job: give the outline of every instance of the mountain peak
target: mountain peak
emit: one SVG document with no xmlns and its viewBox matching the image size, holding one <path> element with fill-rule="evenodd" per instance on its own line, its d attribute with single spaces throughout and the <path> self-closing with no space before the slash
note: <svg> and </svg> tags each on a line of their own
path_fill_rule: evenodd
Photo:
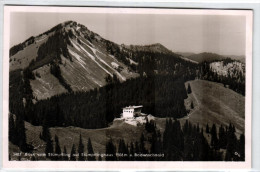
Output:
<svg viewBox="0 0 260 172">
<path fill-rule="evenodd" d="M 66 25 L 71 24 L 77 24 L 77 22 L 71 20 L 67 20 L 69 21 L 66 21 L 60 24 Z"/>
<path fill-rule="evenodd" d="M 89 30 L 85 26 L 74 21 L 66 21 L 53 27 L 47 31 L 37 36 L 30 38 L 17 46 L 10 49 L 10 71 L 18 70 L 22 69 L 31 72 L 31 79 L 30 83 L 33 91 L 33 94 L 38 100 L 47 98 L 57 94 L 74 91 L 86 91 L 103 86 L 107 83 L 106 78 L 108 76 L 117 76 L 118 81 L 125 81 L 126 79 L 138 76 L 138 74 L 130 70 L 128 66 L 121 61 L 118 60 L 114 53 L 115 51 L 120 49 L 117 44 L 104 39 L 97 34 Z M 53 86 L 48 85 L 51 81 Z"/>
<path fill-rule="evenodd" d="M 13 47 L 10 48 L 10 56 L 12 56 L 30 45 L 40 41 L 48 37 L 50 37 L 59 32 L 60 33 L 70 34 L 70 36 L 74 36 L 72 34 L 76 35 L 75 34 L 79 35 L 80 33 L 80 32 L 86 36 L 84 37 L 92 38 L 96 38 L 100 40 L 102 39 L 99 35 L 89 30 L 88 29 L 87 27 L 74 21 L 70 20 L 68 21 L 63 22 L 59 24 L 58 24 L 50 29 L 36 36 L 32 36 L 23 42 L 13 46 Z"/>
</svg>

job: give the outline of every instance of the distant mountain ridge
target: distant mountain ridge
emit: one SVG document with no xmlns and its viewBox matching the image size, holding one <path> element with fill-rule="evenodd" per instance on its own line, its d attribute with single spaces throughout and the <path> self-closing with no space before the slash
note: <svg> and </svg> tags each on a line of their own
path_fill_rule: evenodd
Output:
<svg viewBox="0 0 260 172">
<path fill-rule="evenodd" d="M 220 55 L 215 53 L 205 52 L 200 53 L 196 54 L 197 53 L 183 52 L 177 52 L 177 54 L 179 54 L 186 58 L 196 62 L 200 63 L 204 61 L 210 62 L 218 60 L 222 60 L 227 58 L 231 58 L 231 59 L 240 61 L 241 62 L 245 63 L 245 57 L 241 55 L 242 56 L 232 55 Z"/>
<path fill-rule="evenodd" d="M 159 43 L 155 43 L 157 44 L 143 45 L 125 45 L 123 44 L 122 46 L 129 49 L 133 51 L 139 51 L 150 52 L 165 53 L 167 54 L 168 52 L 169 54 L 173 53 L 172 51 L 166 48 L 166 47 Z"/>
<path fill-rule="evenodd" d="M 232 58 L 230 59 L 241 61 L 239 62 L 245 63 L 246 60 L 244 55 L 228 55 L 226 56 Z"/>
</svg>

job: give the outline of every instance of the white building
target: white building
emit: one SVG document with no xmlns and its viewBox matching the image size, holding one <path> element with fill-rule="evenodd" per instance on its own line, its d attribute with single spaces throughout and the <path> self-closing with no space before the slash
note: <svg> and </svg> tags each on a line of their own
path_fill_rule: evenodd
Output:
<svg viewBox="0 0 260 172">
<path fill-rule="evenodd" d="M 122 117 L 125 118 L 131 118 L 135 117 L 139 115 L 141 115 L 141 109 L 143 106 L 141 105 L 139 106 L 131 106 L 123 108 L 123 112 Z"/>
</svg>

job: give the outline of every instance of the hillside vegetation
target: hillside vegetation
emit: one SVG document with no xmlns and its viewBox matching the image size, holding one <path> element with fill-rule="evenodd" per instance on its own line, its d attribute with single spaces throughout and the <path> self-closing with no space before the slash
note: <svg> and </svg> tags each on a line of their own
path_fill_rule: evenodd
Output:
<svg viewBox="0 0 260 172">
<path fill-rule="evenodd" d="M 181 148 L 184 154 L 177 154 L 174 156 L 166 153 L 170 151 L 163 152 L 168 160 L 203 160 L 208 159 L 220 160 L 226 158 L 226 152 L 221 149 L 217 151 L 210 150 L 213 143 L 211 143 L 212 135 L 207 132 L 207 125 L 210 128 L 215 125 L 216 129 L 216 134 L 219 135 L 219 128 L 223 127 L 226 130 L 230 124 L 234 124 L 235 130 L 234 132 L 238 137 L 244 133 L 244 97 L 220 84 L 212 82 L 200 80 L 196 80 L 192 81 L 186 82 L 186 88 L 190 83 L 191 90 L 186 101 L 186 108 L 189 109 L 188 117 L 183 117 L 178 119 L 181 125 L 181 130 L 187 134 L 181 136 L 186 140 L 182 148 Z M 81 134 L 84 146 L 88 144 L 88 138 L 90 138 L 92 143 L 93 149 L 95 153 L 102 153 L 106 152 L 106 145 L 111 139 L 115 147 L 119 147 L 120 140 L 124 140 L 130 150 L 131 143 L 135 143 L 140 141 L 140 137 L 144 134 L 145 138 L 144 144 L 145 146 L 143 151 L 154 151 L 158 153 L 163 153 L 161 148 L 154 149 L 152 141 L 148 139 L 152 135 L 148 133 L 153 131 L 153 127 L 148 130 L 147 125 L 132 126 L 126 123 L 122 120 L 115 120 L 109 127 L 98 129 L 85 129 L 71 126 L 67 127 L 51 127 L 50 132 L 53 141 L 56 134 L 59 138 L 61 148 L 66 147 L 67 152 L 71 152 L 71 148 L 73 144 L 78 145 L 80 134 Z M 34 126 L 26 122 L 25 125 L 26 131 L 27 143 L 31 144 L 36 149 L 32 152 L 41 153 L 45 152 L 45 147 L 46 143 L 38 137 L 42 131 L 42 126 Z M 163 118 L 153 117 L 157 129 L 160 133 L 164 133 L 167 126 L 169 127 L 169 121 L 167 122 L 167 118 Z M 199 150 L 203 148 L 197 156 L 192 156 L 192 152 L 197 150 L 189 148 L 195 148 L 201 140 L 196 139 L 197 136 L 202 139 L 204 146 L 200 145 Z M 158 144 L 166 138 L 168 139 L 167 143 L 171 137 L 162 135 L 160 136 L 156 133 L 157 141 L 153 144 Z M 198 132 L 199 133 L 190 135 L 188 129 L 193 124 Z M 10 143 L 10 152 L 17 152 L 18 148 L 14 145 Z M 181 142 L 175 141 L 176 146 L 181 146 Z M 193 101 L 194 108 L 188 108 L 190 105 Z M 190 145 L 191 141 L 189 139 L 194 140 L 194 146 Z M 218 142 L 219 146 L 223 147 L 223 144 Z M 186 124 L 188 120 L 190 124 Z M 216 138 L 220 139 L 220 135 Z M 102 160 L 106 160 L 104 156 Z M 157 159 L 149 159 L 153 161 Z M 18 157 L 11 157 L 15 159 Z M 146 114 L 145 110 L 142 111 Z"/>
<path fill-rule="evenodd" d="M 188 101 L 188 106 L 190 106 L 190 102 L 192 101 L 194 105 L 194 109 L 191 109 L 190 113 L 189 113 L 187 118 L 183 118 L 190 121 L 195 124 L 198 123 L 206 128 L 207 124 L 211 126 L 214 122 L 218 126 L 222 125 L 226 125 L 226 126 L 230 123 L 234 124 L 236 128 L 238 133 L 244 133 L 245 117 L 245 97 L 231 90 L 224 87 L 223 84 L 218 84 L 218 83 L 201 80 L 193 80 L 195 81 L 190 81 L 186 83 L 186 88 L 189 82 L 192 90 L 192 93 L 188 95 L 190 97 L 185 101 Z"/>
<path fill-rule="evenodd" d="M 187 98 L 187 95 L 183 79 L 179 78 L 175 78 L 168 76 L 159 75 L 152 77 L 144 77 L 128 80 L 122 83 L 121 84 L 115 76 L 107 86 L 87 92 L 77 92 L 55 96 L 46 100 L 41 100 L 31 106 L 26 106 L 25 110 L 30 113 L 25 113 L 25 119 L 34 125 L 41 125 L 45 122 L 49 127 L 60 126 L 76 126 L 84 128 L 102 128 L 107 126 L 115 117 L 119 117 L 122 111 L 122 108 L 126 106 L 140 104 L 144 106 L 143 111 L 152 115 L 162 117 L 170 117 L 179 118 L 185 116 L 187 112 L 184 105 L 184 99 Z M 24 109 L 20 109 L 16 114 L 21 114 Z"/>
</svg>

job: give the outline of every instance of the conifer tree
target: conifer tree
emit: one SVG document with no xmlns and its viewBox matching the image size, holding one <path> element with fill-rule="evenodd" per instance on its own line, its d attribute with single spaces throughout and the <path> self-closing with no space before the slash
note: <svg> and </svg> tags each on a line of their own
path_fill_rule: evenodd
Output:
<svg viewBox="0 0 260 172">
<path fill-rule="evenodd" d="M 244 161 L 245 161 L 245 136 L 243 132 L 240 136 L 238 143 L 238 148 L 237 148 L 239 153 L 238 157 L 239 155 L 239 160 Z"/>
<path fill-rule="evenodd" d="M 123 143 L 121 138 L 119 141 L 118 148 L 118 152 L 119 154 L 123 154 L 124 150 L 124 148 Z M 119 161 L 121 161 L 125 158 L 124 157 L 120 155 L 118 158 Z"/>
<path fill-rule="evenodd" d="M 51 136 L 48 125 L 47 124 L 45 119 L 45 123 L 44 121 L 42 128 L 42 132 L 41 136 L 43 141 L 47 142 L 47 140 L 51 138 Z"/>
<path fill-rule="evenodd" d="M 76 161 L 76 154 L 75 156 L 76 152 L 75 144 L 73 144 L 71 150 L 70 157 L 70 161 Z"/>
<path fill-rule="evenodd" d="M 42 135 L 41 133 L 42 141 L 43 139 L 46 143 L 45 146 L 46 144 L 45 149 L 46 157 L 48 158 L 55 159 L 55 157 L 51 156 L 48 155 L 51 154 L 54 152 L 53 147 L 53 141 L 51 137 L 50 130 L 49 132 L 49 128 L 46 124 L 46 121 L 45 121 L 43 126 L 42 129 Z"/>
<path fill-rule="evenodd" d="M 106 161 L 113 161 L 117 160 L 116 153 L 116 148 L 112 141 L 112 139 L 111 139 L 107 142 L 106 147 L 106 154 L 110 155 L 112 156 L 106 156 Z"/>
<path fill-rule="evenodd" d="M 187 93 L 190 94 L 192 92 L 191 89 L 190 83 L 188 83 Z"/>
<path fill-rule="evenodd" d="M 237 145 L 237 139 L 235 133 L 235 127 L 230 123 L 227 136 L 227 146 L 225 160 L 228 161 L 234 160 L 235 156 L 234 158 L 235 154 Z"/>
<path fill-rule="evenodd" d="M 16 134 L 17 140 L 17 144 L 21 150 L 21 151 L 26 152 L 27 150 L 26 135 L 25 131 L 25 127 L 23 117 L 23 115 L 19 116 L 21 115 L 17 115 L 16 122 L 15 120 L 16 124 L 15 127 L 16 125 L 17 136 Z"/>
<path fill-rule="evenodd" d="M 213 146 L 216 150 L 218 146 L 218 140 L 217 135 L 216 126 L 217 125 L 213 124 L 211 130 L 211 146 Z"/>
<path fill-rule="evenodd" d="M 161 137 L 157 137 L 159 138 L 156 143 L 157 143 L 156 148 L 157 146 L 157 153 L 163 153 L 163 150 Z M 163 160 L 163 157 L 158 157 L 158 160 Z"/>
<path fill-rule="evenodd" d="M 106 83 L 108 84 L 112 84 L 112 78 L 108 73 L 107 76 L 105 78 Z"/>
<path fill-rule="evenodd" d="M 101 156 L 99 152 L 98 161 L 102 161 L 102 157 Z"/>
<path fill-rule="evenodd" d="M 82 141 L 82 137 L 80 133 L 80 135 L 78 149 L 79 158 L 77 159 L 80 161 L 84 161 L 85 160 L 84 151 L 84 145 Z"/>
<path fill-rule="evenodd" d="M 191 109 L 194 109 L 194 105 L 192 100 L 191 105 Z"/>
<path fill-rule="evenodd" d="M 94 151 L 92 145 L 91 140 L 89 137 L 87 146 L 88 152 L 88 158 L 87 156 L 88 161 L 95 161 L 96 160 L 94 155 Z"/>
<path fill-rule="evenodd" d="M 131 161 L 135 160 L 134 156 L 135 150 L 134 149 L 134 145 L 132 141 L 130 144 L 130 152 L 129 150 L 130 155 L 130 159 Z"/>
<path fill-rule="evenodd" d="M 53 140 L 52 142 L 51 138 L 47 138 L 46 142 L 45 153 L 47 158 L 49 158 L 53 159 L 54 158 L 51 154 L 53 153 Z"/>
<path fill-rule="evenodd" d="M 31 161 L 37 161 L 36 157 L 34 156 L 32 156 L 31 159 Z"/>
<path fill-rule="evenodd" d="M 118 160 L 122 161 L 129 160 L 129 156 L 128 145 L 126 145 L 124 140 L 122 139 L 119 140 L 118 153 L 122 154 L 122 156 L 118 157 Z"/>
<path fill-rule="evenodd" d="M 40 132 L 39 137 L 39 138 L 43 140 L 42 133 L 43 132 Z"/>
<path fill-rule="evenodd" d="M 145 142 L 144 144 L 145 138 L 143 132 L 140 138 L 140 150 L 139 148 L 141 154 L 142 153 L 146 153 L 147 151 L 145 148 Z"/>
<path fill-rule="evenodd" d="M 227 143 L 227 138 L 225 130 L 222 124 L 219 128 L 219 133 L 218 131 L 219 135 L 219 148 L 224 148 L 225 150 Z"/>
<path fill-rule="evenodd" d="M 198 134 L 200 131 L 200 127 L 198 122 L 197 124 L 197 128 L 196 129 Z"/>
<path fill-rule="evenodd" d="M 181 151 L 183 151 L 184 147 L 184 139 L 180 124 L 181 123 L 177 120 L 176 119 L 173 123 L 171 132 L 176 134 L 177 135 L 173 137 L 169 137 L 171 138 L 170 143 L 171 147 L 170 145 L 170 150 L 174 150 L 172 152 L 172 156 L 169 158 L 172 160 L 180 160 L 181 156 Z"/>
<path fill-rule="evenodd" d="M 152 135 L 151 144 L 150 153 L 152 153 L 157 154 L 162 153 L 162 145 L 160 135 L 159 137 L 160 133 L 158 132 L 159 133 L 154 132 Z M 159 160 L 159 158 L 153 157 L 151 157 L 150 160 Z"/>
<path fill-rule="evenodd" d="M 200 134 L 201 146 L 201 160 L 204 161 L 208 161 L 209 159 L 209 149 L 210 149 L 207 141 L 204 136 L 203 131 L 203 129 L 202 129 Z"/>
<path fill-rule="evenodd" d="M 57 157 L 56 155 L 55 160 L 61 160 L 61 150 L 58 136 L 56 134 L 55 136 L 55 154 L 57 154 Z"/>
<path fill-rule="evenodd" d="M 69 159 L 67 154 L 67 150 L 65 145 L 64 147 L 62 159 L 64 161 L 68 161 Z"/>
<path fill-rule="evenodd" d="M 207 122 L 206 129 L 206 133 L 210 133 L 209 126 Z"/>
<path fill-rule="evenodd" d="M 185 135 L 188 133 L 188 126 L 189 128 L 188 120 L 186 120 L 184 126 L 183 127 L 183 131 Z"/>
<path fill-rule="evenodd" d="M 15 133 L 16 128 L 15 130 L 15 124 L 14 119 L 12 114 L 10 114 L 9 117 L 9 136 L 8 134 L 9 138 L 9 142 L 10 140 L 13 144 L 17 144 L 15 142 L 15 138 L 16 134 L 15 136 L 16 131 Z"/>
<path fill-rule="evenodd" d="M 140 144 L 137 140 L 135 143 L 135 148 L 134 146 L 135 153 L 140 154 L 141 153 L 140 148 Z M 137 160 L 138 161 L 143 160 L 140 156 L 136 156 L 138 157 L 134 157 L 136 161 Z"/>
</svg>

